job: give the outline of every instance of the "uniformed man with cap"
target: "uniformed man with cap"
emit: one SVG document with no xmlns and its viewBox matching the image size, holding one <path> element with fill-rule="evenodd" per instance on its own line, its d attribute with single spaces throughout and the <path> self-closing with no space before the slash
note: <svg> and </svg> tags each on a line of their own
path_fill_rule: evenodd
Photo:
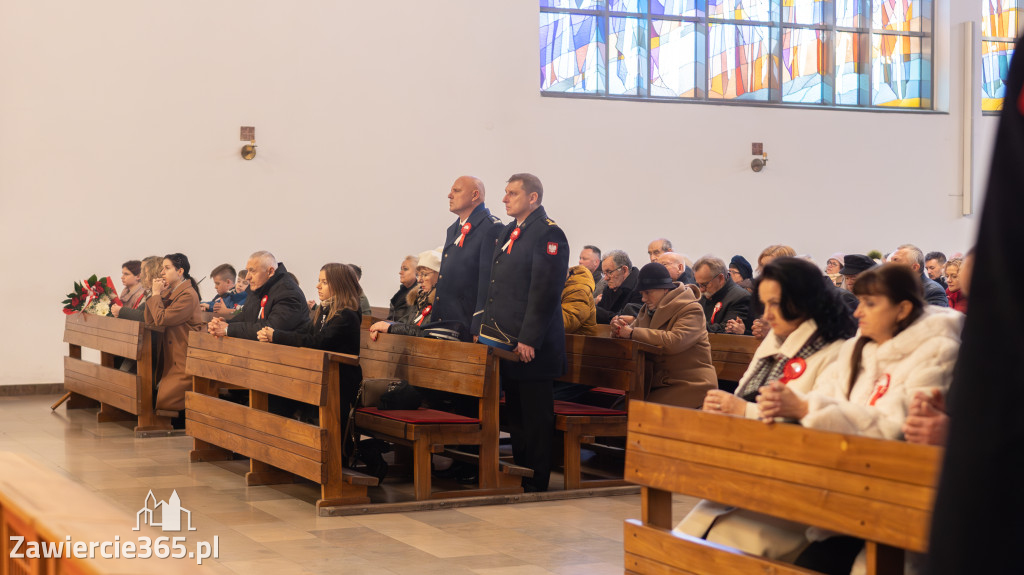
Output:
<svg viewBox="0 0 1024 575">
<path fill-rule="evenodd" d="M 448 195 L 450 211 L 459 217 L 447 230 L 432 317 L 433 321 L 453 321 L 462 323 L 474 334 L 478 333 L 491 269 L 492 257 L 496 239 L 504 227 L 501 220 L 491 214 L 484 204 L 485 190 L 482 181 L 472 176 L 462 176 L 455 181 Z"/>
<path fill-rule="evenodd" d="M 542 206 L 543 188 L 539 179 L 531 174 L 521 173 L 509 177 L 503 201 L 507 214 L 514 219 L 502 230 L 495 248 L 480 333 L 480 342 L 510 350 L 518 356 L 519 362 L 501 360 L 501 382 L 505 392 L 515 464 L 532 468 L 535 475 L 522 481 L 526 491 L 543 491 L 547 489 L 550 473 L 551 447 L 554 423 L 552 389 L 553 380 L 566 372 L 565 336 L 561 310 L 561 293 L 569 260 L 568 243 L 562 230 L 549 218 Z"/>
</svg>

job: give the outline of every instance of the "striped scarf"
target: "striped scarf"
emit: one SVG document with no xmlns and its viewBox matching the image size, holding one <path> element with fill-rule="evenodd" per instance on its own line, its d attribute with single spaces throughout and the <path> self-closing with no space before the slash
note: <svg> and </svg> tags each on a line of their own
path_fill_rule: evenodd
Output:
<svg viewBox="0 0 1024 575">
<path fill-rule="evenodd" d="M 774 354 L 760 359 L 752 375 L 741 389 L 737 390 L 736 395 L 748 402 L 755 402 L 760 388 L 761 387 L 782 377 L 785 366 L 790 359 L 782 354 Z M 794 356 L 806 359 L 825 347 L 828 343 L 823 336 L 816 331 L 799 350 Z"/>
</svg>

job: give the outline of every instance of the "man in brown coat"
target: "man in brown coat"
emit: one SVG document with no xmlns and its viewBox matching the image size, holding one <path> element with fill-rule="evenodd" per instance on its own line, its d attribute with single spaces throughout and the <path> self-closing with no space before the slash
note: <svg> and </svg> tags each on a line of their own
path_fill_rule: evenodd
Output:
<svg viewBox="0 0 1024 575">
<path fill-rule="evenodd" d="M 633 321 L 621 316 L 614 319 L 611 325 L 613 337 L 632 339 L 656 346 L 660 353 L 654 357 L 653 370 L 646 378 L 645 400 L 654 402 L 685 407 L 700 408 L 708 390 L 717 389 L 717 376 L 712 361 L 704 313 L 699 301 L 700 294 L 696 287 L 673 282 L 664 265 L 655 262 L 645 265 L 639 272 L 636 290 L 641 292 L 644 304 Z"/>
</svg>

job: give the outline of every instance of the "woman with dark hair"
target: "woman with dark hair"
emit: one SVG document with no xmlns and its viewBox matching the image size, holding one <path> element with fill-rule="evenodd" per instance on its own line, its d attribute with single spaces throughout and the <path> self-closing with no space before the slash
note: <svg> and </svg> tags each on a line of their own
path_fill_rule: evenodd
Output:
<svg viewBox="0 0 1024 575">
<path fill-rule="evenodd" d="M 256 337 L 259 341 L 284 345 L 317 349 L 359 356 L 361 318 L 360 307 L 360 289 L 357 277 L 350 265 L 337 263 L 327 263 L 320 269 L 317 287 L 320 304 L 317 316 L 307 332 L 276 330 L 268 326 L 259 330 Z M 340 365 L 341 427 L 345 427 L 350 407 L 354 401 L 362 378 L 360 366 Z M 289 404 L 276 409 L 282 413 L 289 413 L 298 409 L 303 419 L 315 420 L 315 413 L 296 402 L 282 402 Z"/>
<path fill-rule="evenodd" d="M 145 291 L 140 279 L 142 268 L 142 262 L 138 260 L 130 260 L 122 264 L 122 271 L 121 278 L 124 288 L 119 296 L 123 306 L 131 309 L 135 309 L 139 307 L 143 301 L 145 296 Z"/>
<path fill-rule="evenodd" d="M 901 426 L 907 415 L 910 400 L 916 391 L 947 391 L 960 344 L 963 315 L 947 308 L 925 305 L 919 278 L 907 268 L 890 263 L 860 274 L 853 290 L 860 302 L 854 315 L 859 321 L 859 335 L 844 344 L 835 363 L 819 377 L 812 391 L 804 396 L 788 386 L 774 384 L 763 389 L 757 401 L 764 419 L 778 417 L 797 418 L 804 426 L 889 439 L 902 438 Z"/>
<path fill-rule="evenodd" d="M 821 279 L 821 272 L 811 262 L 793 257 L 781 257 L 767 264 L 756 285 L 758 296 L 764 308 L 763 318 L 771 329 L 756 351 L 750 365 L 737 386 L 735 395 L 719 390 L 710 391 L 704 401 L 703 409 L 756 419 L 762 417 L 756 403 L 759 388 L 781 378 L 787 365 L 801 363 L 804 369 L 788 383 L 791 388 L 804 393 L 810 390 L 819 373 L 834 360 L 843 341 L 853 336 L 857 327 L 834 292 Z"/>
<path fill-rule="evenodd" d="M 866 271 L 859 276 L 852 290 L 860 301 L 854 315 L 860 321 L 858 336 L 844 344 L 836 361 L 821 375 L 810 393 L 803 395 L 776 383 L 763 389 L 757 401 L 765 420 L 777 417 L 796 418 L 806 427 L 892 439 L 903 439 L 902 426 L 908 415 L 912 398 L 919 393 L 934 396 L 945 394 L 950 384 L 959 349 L 964 315 L 949 308 L 925 305 L 919 276 L 903 265 L 889 263 Z M 813 542 L 796 559 L 796 565 L 826 573 L 849 573 L 864 555 L 863 541 L 811 527 L 806 530 L 806 538 Z M 913 565 L 920 557 L 908 554 L 908 564 Z"/>
<path fill-rule="evenodd" d="M 185 371 L 189 331 L 199 331 L 202 325 L 200 310 L 200 297 L 197 282 L 189 275 L 190 265 L 185 254 L 175 253 L 163 257 L 161 276 L 153 279 L 151 295 L 146 301 L 145 320 L 147 324 L 164 327 L 160 346 L 163 368 L 158 384 L 156 406 L 157 410 L 178 411 L 184 409 L 185 392 L 192 387 L 192 378 Z"/>
</svg>

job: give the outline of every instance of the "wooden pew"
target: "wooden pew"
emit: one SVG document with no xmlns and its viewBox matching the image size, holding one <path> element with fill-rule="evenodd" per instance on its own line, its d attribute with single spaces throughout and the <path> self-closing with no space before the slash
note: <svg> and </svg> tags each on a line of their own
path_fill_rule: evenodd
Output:
<svg viewBox="0 0 1024 575">
<path fill-rule="evenodd" d="M 757 348 L 762 340 L 750 336 L 729 334 L 709 333 L 709 340 L 712 352 L 712 359 L 719 381 L 719 388 L 731 392 L 735 390 L 737 384 L 742 377 L 750 363 Z"/>
<path fill-rule="evenodd" d="M 868 573 L 903 573 L 903 550 L 925 553 L 934 495 L 943 452 L 940 448 L 808 429 L 792 424 L 767 425 L 759 421 L 637 401 L 631 403 L 626 463 L 626 479 L 642 486 L 641 520 L 625 521 L 625 568 L 627 573 L 682 573 L 695 575 L 733 573 L 808 574 L 806 570 L 673 532 L 672 493 L 687 494 L 867 540 Z"/>
<path fill-rule="evenodd" d="M 513 474 L 522 470 L 500 463 L 498 406 L 499 400 L 499 355 L 495 349 L 483 345 L 381 333 L 375 342 L 370 339 L 368 331 L 361 331 L 360 363 L 364 378 L 401 378 L 418 387 L 477 397 L 478 419 L 424 408 L 410 411 L 381 411 L 374 408 L 360 408 L 356 413 L 356 424 L 360 432 L 412 448 L 415 500 L 522 493 L 521 478 Z M 479 489 L 432 492 L 431 457 L 433 453 L 446 453 L 445 446 L 479 445 Z"/>
<path fill-rule="evenodd" d="M 575 384 L 582 384 L 624 394 L 628 400 L 644 398 L 645 357 L 658 351 L 652 346 L 631 340 L 574 335 L 566 335 L 568 372 L 556 381 Z M 584 479 L 581 464 L 581 451 L 584 445 L 595 445 L 598 437 L 626 437 L 627 412 L 622 409 L 609 409 L 562 401 L 555 401 L 555 429 L 563 434 L 563 468 L 565 489 L 578 489 L 586 487 L 605 487 L 627 484 L 622 478 Z"/>
<path fill-rule="evenodd" d="M 339 382 L 340 365 L 359 365 L 358 357 L 318 350 L 285 346 L 232 338 L 218 338 L 202 332 L 191 332 L 186 369 L 194 378 L 193 391 L 186 393 L 186 433 L 194 438 L 194 447 L 190 455 L 192 462 L 230 459 L 233 451 L 250 458 L 250 472 L 245 476 L 248 486 L 290 482 L 293 474 L 321 484 L 321 495 L 316 508 L 369 502 L 367 487 L 379 483 L 376 478 L 343 467 Z M 318 407 L 320 425 L 312 425 L 268 412 L 268 393 Z M 249 406 L 217 398 L 222 383 L 234 388 L 249 390 Z"/>
<path fill-rule="evenodd" d="M 119 509 L 93 492 L 29 456 L 0 451 L 0 535 L 4 551 L 0 559 L 0 573 L 14 575 L 89 574 L 93 575 L 146 573 L 150 575 L 193 574 L 204 572 L 195 558 L 144 560 L 124 557 L 119 549 L 120 558 L 102 559 L 103 548 L 94 549 L 94 559 L 76 557 L 74 552 L 64 553 L 60 557 L 30 558 L 28 547 L 42 548 L 45 543 L 66 545 L 69 536 L 72 543 L 118 542 L 124 550 L 124 543 L 134 543 L 137 554 L 139 537 L 148 537 L 153 546 L 159 537 L 183 535 L 187 533 L 166 533 L 144 524 L 135 532 L 136 517 Z M 188 551 L 195 552 L 197 539 L 212 539 L 213 536 L 189 534 L 185 544 Z M 114 554 L 113 546 L 106 546 L 107 555 Z M 15 546 L 19 547 L 17 554 L 26 557 L 12 557 Z M 142 507 L 144 501 L 133 502 Z M 85 556 L 87 549 L 78 553 Z"/>
<path fill-rule="evenodd" d="M 63 341 L 69 344 L 69 355 L 64 358 L 64 388 L 72 394 L 67 405 L 69 409 L 99 406 L 98 421 L 102 422 L 127 420 L 136 422 L 135 432 L 142 437 L 170 431 L 170 421 L 168 417 L 157 415 L 154 410 L 153 383 L 153 335 L 143 322 L 79 313 L 66 316 Z M 137 364 L 136 374 L 125 372 L 114 367 L 117 356 L 135 360 Z M 82 347 L 98 350 L 100 354 L 100 363 L 82 360 Z"/>
</svg>

